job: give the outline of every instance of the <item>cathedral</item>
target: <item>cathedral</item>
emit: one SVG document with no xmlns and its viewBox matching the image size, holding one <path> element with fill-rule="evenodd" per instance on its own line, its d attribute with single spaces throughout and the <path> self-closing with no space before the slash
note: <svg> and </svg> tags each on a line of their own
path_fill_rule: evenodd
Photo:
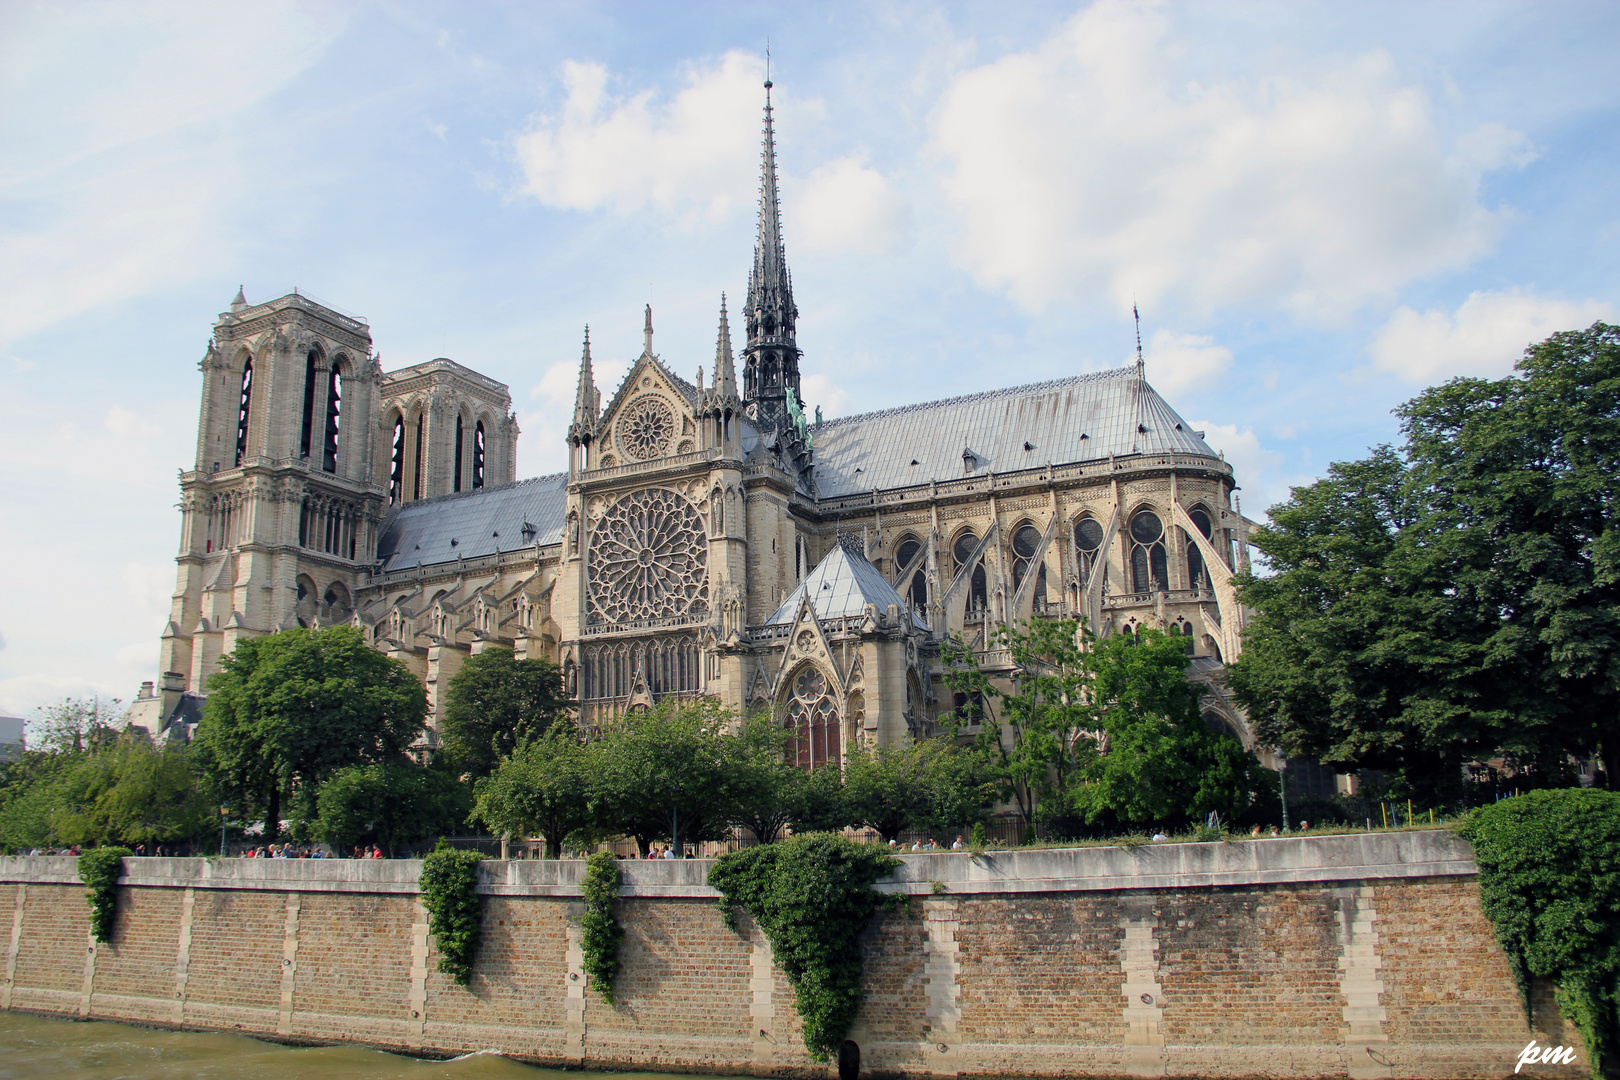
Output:
<svg viewBox="0 0 1620 1080">
<path fill-rule="evenodd" d="M 795 299 L 780 224 L 773 122 L 767 81 L 757 242 L 742 310 L 739 354 L 723 296 L 711 372 L 689 381 L 655 350 L 651 309 L 645 313 L 643 351 L 604 404 L 584 337 L 565 473 L 517 480 L 517 428 L 508 387 L 444 358 L 384 373 L 365 322 L 294 294 L 252 305 L 240 291 L 216 323 L 204 359 L 195 465 L 180 475 L 182 520 L 177 585 L 161 646 L 161 676 L 142 687 L 129 719 L 158 737 L 185 739 L 198 718 L 209 678 L 239 639 L 289 628 L 350 624 L 423 680 L 431 709 L 422 751 L 431 754 L 448 682 L 469 656 L 493 646 L 556 662 L 585 727 L 633 708 L 708 696 L 738 710 L 769 709 L 794 731 L 801 764 L 837 763 L 856 742 L 884 746 L 926 734 L 955 705 L 940 678 L 939 643 L 957 634 L 976 649 L 987 673 L 1010 670 L 994 628 L 1038 616 L 1082 617 L 1101 636 L 1155 627 L 1185 639 L 1190 676 L 1206 684 L 1205 722 L 1254 746 L 1244 719 L 1222 690 L 1221 664 L 1239 653 L 1244 615 L 1231 582 L 1248 548 L 1232 468 L 1146 382 L 1139 352 L 1134 366 L 828 420 L 802 399 Z"/>
</svg>

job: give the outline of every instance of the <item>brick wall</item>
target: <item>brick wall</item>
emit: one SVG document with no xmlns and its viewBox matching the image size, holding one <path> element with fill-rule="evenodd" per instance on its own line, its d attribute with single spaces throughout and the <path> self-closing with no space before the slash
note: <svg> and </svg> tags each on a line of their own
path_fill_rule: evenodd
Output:
<svg viewBox="0 0 1620 1080">
<path fill-rule="evenodd" d="M 1484 916 L 1467 850 L 1444 835 L 1429 841 L 1367 838 L 1036 853 L 915 856 L 881 890 L 911 893 L 908 911 L 881 910 L 863 931 L 864 1000 L 852 1031 L 868 1071 L 893 1075 L 1110 1075 L 1455 1077 L 1508 1075 L 1523 1044 L 1573 1041 L 1545 986 L 1536 988 L 1533 1032 Z M 415 864 L 128 860 L 112 943 L 91 947 L 84 891 L 70 859 L 0 859 L 0 940 L 9 942 L 1 1008 L 246 1032 L 290 1041 L 345 1041 L 447 1055 L 488 1047 L 550 1065 L 826 1076 L 805 1054 L 791 989 L 746 915 L 734 931 L 723 923 L 699 863 L 627 862 L 618 916 L 626 929 L 613 1007 L 583 987 L 577 863 L 485 863 L 482 938 L 471 986 L 457 987 L 435 969 L 439 958 L 415 892 Z"/>
</svg>

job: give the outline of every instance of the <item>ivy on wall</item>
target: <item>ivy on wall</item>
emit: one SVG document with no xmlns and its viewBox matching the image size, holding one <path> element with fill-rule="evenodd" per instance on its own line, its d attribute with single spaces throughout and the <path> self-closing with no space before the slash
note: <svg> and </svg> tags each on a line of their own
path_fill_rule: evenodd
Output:
<svg viewBox="0 0 1620 1080">
<path fill-rule="evenodd" d="M 614 916 L 613 907 L 621 881 L 621 872 L 614 854 L 606 850 L 590 855 L 582 882 L 582 891 L 587 910 L 581 920 L 583 961 L 589 988 L 600 993 L 607 1004 L 613 1004 L 613 983 L 619 967 L 618 949 L 624 931 Z"/>
<path fill-rule="evenodd" d="M 882 904 L 904 905 L 904 895 L 882 896 L 870 886 L 901 864 L 885 850 L 832 833 L 799 834 L 785 841 L 744 849 L 721 857 L 710 871 L 708 883 L 722 893 L 728 923 L 735 928 L 734 906 L 747 912 L 757 923 L 772 947 L 774 959 L 794 988 L 796 1008 L 804 1023 L 804 1043 L 813 1060 L 823 1062 L 840 1047 L 861 1002 L 862 956 L 858 937 L 872 913 Z"/>
<path fill-rule="evenodd" d="M 480 853 L 442 847 L 425 856 L 419 884 L 422 901 L 429 917 L 429 930 L 436 938 L 440 954 L 438 970 L 464 987 L 469 984 L 480 931 L 480 905 L 475 890 Z"/>
<path fill-rule="evenodd" d="M 1480 874 L 1482 905 L 1509 960 L 1530 1014 L 1530 977 L 1556 980 L 1558 1007 L 1582 1032 L 1593 1077 L 1620 1068 L 1620 1001 L 1620 793 L 1589 789 L 1536 790 L 1473 811 L 1461 830 L 1472 844 Z"/>
<path fill-rule="evenodd" d="M 78 870 L 80 878 L 89 888 L 87 899 L 91 910 L 90 919 L 92 936 L 96 942 L 110 943 L 116 911 L 116 884 L 121 871 L 122 858 L 133 854 L 129 849 L 122 847 L 101 847 L 84 852 L 78 858 Z"/>
</svg>

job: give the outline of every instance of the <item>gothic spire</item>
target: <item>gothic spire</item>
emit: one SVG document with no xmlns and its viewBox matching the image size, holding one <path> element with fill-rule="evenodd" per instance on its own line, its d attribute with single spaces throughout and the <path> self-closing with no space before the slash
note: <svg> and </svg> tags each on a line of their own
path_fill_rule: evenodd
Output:
<svg viewBox="0 0 1620 1080">
<path fill-rule="evenodd" d="M 775 148 L 773 109 L 770 97 L 772 83 L 767 77 L 762 140 L 762 166 L 757 240 L 750 274 L 746 311 L 747 342 L 744 351 L 744 392 L 760 421 L 773 426 L 785 423 L 788 413 L 786 402 L 789 389 L 797 396 L 800 390 L 799 357 L 795 337 L 797 313 L 783 244 Z"/>
<path fill-rule="evenodd" d="M 653 334 L 653 328 L 650 303 L 645 307 L 644 332 L 644 355 L 651 357 L 654 355 L 652 346 Z"/>
<path fill-rule="evenodd" d="M 737 394 L 735 373 L 725 294 L 722 292 L 722 299 L 714 373 L 714 385 L 716 393 L 724 397 L 735 397 Z"/>
<path fill-rule="evenodd" d="M 595 388 L 589 337 L 589 329 L 587 324 L 584 334 L 584 341 L 574 415 L 574 426 L 577 432 L 583 435 L 591 431 L 596 422 L 600 396 Z"/>
</svg>

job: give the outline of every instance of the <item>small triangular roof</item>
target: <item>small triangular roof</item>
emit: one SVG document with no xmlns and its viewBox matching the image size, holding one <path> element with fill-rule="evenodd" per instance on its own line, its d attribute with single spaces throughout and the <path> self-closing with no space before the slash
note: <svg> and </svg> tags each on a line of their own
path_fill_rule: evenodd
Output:
<svg viewBox="0 0 1620 1080">
<path fill-rule="evenodd" d="M 860 539 L 850 536 L 842 536 L 832 550 L 788 597 L 767 621 L 765 625 L 784 625 L 793 623 L 802 602 L 807 599 L 819 619 L 857 617 L 863 613 L 867 605 L 874 605 L 882 613 L 892 604 L 906 610 L 906 602 L 860 551 Z M 919 629 L 928 629 L 917 612 L 912 612 L 913 625 Z"/>
</svg>

